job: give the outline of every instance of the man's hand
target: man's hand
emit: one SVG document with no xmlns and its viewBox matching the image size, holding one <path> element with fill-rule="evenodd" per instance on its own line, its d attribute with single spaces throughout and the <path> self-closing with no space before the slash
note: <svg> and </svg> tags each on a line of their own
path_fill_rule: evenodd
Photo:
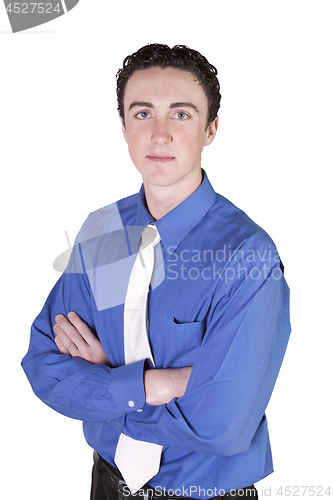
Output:
<svg viewBox="0 0 333 500">
<path fill-rule="evenodd" d="M 79 357 L 93 364 L 104 364 L 111 367 L 111 365 L 100 342 L 76 313 L 70 312 L 67 319 L 64 315 L 59 315 L 55 318 L 56 322 L 53 328 L 56 335 L 55 342 L 59 350 L 63 354 L 68 354 L 74 357 Z M 144 371 L 144 384 L 146 396 L 146 402 L 153 406 L 157 406 L 166 404 L 174 398 L 179 398 L 184 395 L 191 372 L 192 366 L 174 369 L 153 369 Z"/>
<path fill-rule="evenodd" d="M 55 342 L 59 350 L 63 354 L 69 354 L 74 357 L 79 357 L 93 364 L 104 364 L 110 367 L 110 363 L 100 342 L 76 313 L 70 312 L 68 315 L 68 319 L 63 315 L 58 315 L 55 319 L 56 323 L 53 328 L 56 335 Z"/>
<path fill-rule="evenodd" d="M 192 369 L 192 366 L 182 368 L 158 369 L 145 370 L 144 374 L 144 384 L 146 396 L 146 402 L 153 406 L 158 406 L 166 404 L 174 398 L 179 398 L 183 396 L 185 392 Z"/>
</svg>

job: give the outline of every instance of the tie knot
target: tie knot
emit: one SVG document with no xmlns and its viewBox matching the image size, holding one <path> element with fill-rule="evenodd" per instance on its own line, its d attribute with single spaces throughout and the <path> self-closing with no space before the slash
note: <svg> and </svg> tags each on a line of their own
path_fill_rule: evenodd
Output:
<svg viewBox="0 0 333 500">
<path fill-rule="evenodd" d="M 148 225 L 144 230 L 142 234 L 142 243 L 141 248 L 145 248 L 149 246 L 155 247 L 160 241 L 161 239 L 159 235 L 158 231 L 155 225 Z"/>
</svg>

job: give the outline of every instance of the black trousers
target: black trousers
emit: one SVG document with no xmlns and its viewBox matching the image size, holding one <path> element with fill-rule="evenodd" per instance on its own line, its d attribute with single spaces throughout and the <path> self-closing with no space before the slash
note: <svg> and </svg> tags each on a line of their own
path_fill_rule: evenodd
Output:
<svg viewBox="0 0 333 500">
<path fill-rule="evenodd" d="M 104 460 L 100 457 L 94 454 L 94 461 L 95 461 L 92 472 L 92 476 L 91 495 L 90 500 L 119 500 L 118 492 L 115 486 L 109 483 L 107 471 L 111 471 L 114 476 L 116 473 L 121 480 L 119 473 Z M 222 496 L 214 497 L 217 500 L 245 499 L 258 500 L 258 493 L 255 487 L 251 486 L 243 489 L 231 492 Z M 159 489 L 156 496 L 156 500 L 191 500 L 191 496 L 186 498 L 179 496 L 175 496 L 171 497 Z M 125 496 L 122 500 L 144 500 L 144 497 L 139 495 L 138 491 L 136 496 Z"/>
</svg>

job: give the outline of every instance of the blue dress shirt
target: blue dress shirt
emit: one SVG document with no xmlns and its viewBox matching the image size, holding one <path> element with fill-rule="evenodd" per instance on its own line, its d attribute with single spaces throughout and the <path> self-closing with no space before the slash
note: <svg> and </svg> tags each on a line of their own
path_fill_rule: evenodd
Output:
<svg viewBox="0 0 333 500">
<path fill-rule="evenodd" d="M 90 214 L 77 237 L 67 269 L 55 286 L 32 327 L 30 345 L 22 365 L 34 391 L 41 400 L 60 413 L 82 421 L 86 440 L 102 457 L 112 464 L 120 432 L 135 438 L 164 445 L 160 471 L 150 482 L 151 487 L 180 495 L 203 499 L 251 485 L 272 472 L 272 460 L 265 413 L 283 358 L 290 333 L 289 310 L 289 291 L 276 247 L 268 235 L 239 209 L 215 192 L 204 173 L 202 184 L 193 194 L 157 222 L 152 219 L 146 207 L 143 186 L 139 193 Z M 123 324 L 124 301 L 130 273 L 144 227 L 151 222 L 156 223 L 161 239 L 156 252 L 157 260 L 148 305 L 149 337 L 156 368 L 193 366 L 185 396 L 155 408 L 145 403 L 143 372 L 148 363 L 144 360 L 125 366 Z M 53 328 L 56 314 L 66 314 L 74 310 L 99 338 L 110 361 L 111 368 L 101 364 L 94 365 L 82 359 L 61 354 L 55 346 Z"/>
</svg>

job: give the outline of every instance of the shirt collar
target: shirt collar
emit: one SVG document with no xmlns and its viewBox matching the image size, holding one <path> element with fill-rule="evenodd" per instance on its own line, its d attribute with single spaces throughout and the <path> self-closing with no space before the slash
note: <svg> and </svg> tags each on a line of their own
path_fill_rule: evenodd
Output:
<svg viewBox="0 0 333 500">
<path fill-rule="evenodd" d="M 150 223 L 155 223 L 158 230 L 163 244 L 169 255 L 172 256 L 180 244 L 189 233 L 200 221 L 212 206 L 216 198 L 216 194 L 210 183 L 204 170 L 202 170 L 203 174 L 203 179 L 201 185 L 187 198 L 166 215 L 157 221 L 154 220 L 147 210 L 143 184 L 141 187 L 138 199 L 138 203 L 136 225 L 144 227 Z"/>
</svg>

